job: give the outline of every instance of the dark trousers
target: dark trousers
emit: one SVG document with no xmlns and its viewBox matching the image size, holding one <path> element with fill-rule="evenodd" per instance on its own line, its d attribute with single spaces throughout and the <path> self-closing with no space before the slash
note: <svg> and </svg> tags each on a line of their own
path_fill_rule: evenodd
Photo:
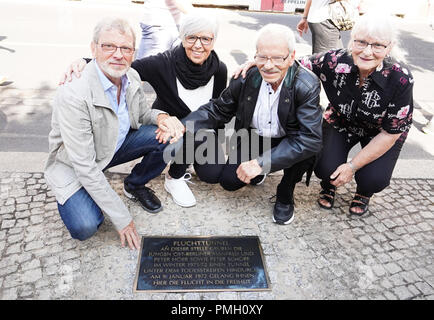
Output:
<svg viewBox="0 0 434 320">
<path fill-rule="evenodd" d="M 315 159 L 315 156 L 301 161 L 286 169 L 285 167 L 283 176 L 278 186 L 277 185 L 276 199 L 280 202 L 285 204 L 294 203 L 293 193 L 296 183 L 300 182 L 303 176 L 303 174 L 313 167 Z M 230 154 L 229 159 L 228 159 L 220 177 L 220 184 L 225 190 L 232 191 L 238 190 L 247 184 L 238 179 L 236 171 L 243 160 L 246 161 L 247 159 L 242 159 L 241 155 L 242 149 L 241 142 L 242 144 L 242 139 L 238 137 L 236 151 Z M 259 155 L 268 150 L 264 145 L 265 145 L 263 137 L 259 136 Z M 283 138 L 271 138 L 271 143 L 267 144 L 272 148 L 277 146 Z M 263 176 L 257 176 L 250 181 L 254 184 L 261 180 Z M 251 161 L 253 152 L 251 142 L 249 145 L 249 159 Z M 236 159 L 231 158 L 231 156 L 236 156 Z M 249 138 L 249 142 L 253 141 Z"/>
<path fill-rule="evenodd" d="M 352 147 L 360 142 L 362 149 L 371 141 L 372 137 L 368 137 L 359 139 L 349 138 L 347 133 L 340 133 L 326 122 L 323 122 L 323 149 L 321 155 L 314 171 L 317 177 L 322 180 L 321 183 L 322 188 L 333 190 L 334 186 L 330 184 L 330 175 L 342 164 L 347 162 L 348 154 Z M 384 189 L 390 184 L 390 180 L 397 160 L 403 145 L 404 141 L 398 140 L 387 152 L 377 159 L 373 161 L 357 171 L 355 175 L 355 180 L 357 184 L 357 193 L 370 198 L 374 193 L 378 193 Z"/>
<path fill-rule="evenodd" d="M 171 177 L 177 179 L 181 178 L 185 173 L 189 165 L 192 164 L 196 173 L 200 180 L 209 183 L 214 184 L 219 182 L 219 178 L 225 164 L 224 152 L 222 147 L 215 132 L 207 131 L 205 136 L 197 141 L 189 133 L 184 135 L 182 145 L 182 151 L 171 165 L 168 172 Z M 189 150 L 186 140 L 193 142 L 191 150 Z"/>
</svg>

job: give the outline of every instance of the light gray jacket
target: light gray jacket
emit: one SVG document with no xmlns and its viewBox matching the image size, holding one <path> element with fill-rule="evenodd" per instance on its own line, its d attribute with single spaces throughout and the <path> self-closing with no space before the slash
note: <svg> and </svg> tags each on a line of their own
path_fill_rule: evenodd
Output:
<svg viewBox="0 0 434 320">
<path fill-rule="evenodd" d="M 119 196 L 111 187 L 102 171 L 109 163 L 114 156 L 118 134 L 118 120 L 104 91 L 95 66 L 96 61 L 91 61 L 83 71 L 81 77 L 66 83 L 58 89 L 54 101 L 51 125 L 52 129 L 49 135 L 49 155 L 45 169 L 45 178 L 47 183 L 51 188 L 60 204 L 64 204 L 75 192 L 83 186 L 92 198 L 104 213 L 108 215 L 118 231 L 123 229 L 131 222 L 132 218 L 127 208 Z M 135 70 L 129 69 L 127 76 L 130 84 L 126 92 L 126 97 L 131 127 L 136 130 L 143 124 L 156 123 L 156 117 L 160 112 L 156 110 L 151 110 L 145 100 L 139 76 Z"/>
</svg>

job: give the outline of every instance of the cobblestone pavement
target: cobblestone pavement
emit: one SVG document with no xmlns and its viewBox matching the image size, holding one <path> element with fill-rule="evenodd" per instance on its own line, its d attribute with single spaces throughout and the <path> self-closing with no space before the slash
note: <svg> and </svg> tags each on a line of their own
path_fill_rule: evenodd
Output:
<svg viewBox="0 0 434 320">
<path fill-rule="evenodd" d="M 42 173 L 0 172 L 0 299 L 244 299 L 434 299 L 434 239 L 434 179 L 393 179 L 389 188 L 372 198 L 369 215 L 364 218 L 352 218 L 346 215 L 354 184 L 338 191 L 335 208 L 331 211 L 319 209 L 315 201 L 320 188 L 317 179 L 313 179 L 310 188 L 300 183 L 296 189 L 296 216 L 294 222 L 287 226 L 276 225 L 271 220 L 272 205 L 269 200 L 280 178 L 277 174 L 268 177 L 262 186 L 249 186 L 233 193 L 227 192 L 216 185 L 205 184 L 193 176 L 193 190 L 199 203 L 193 208 L 179 208 L 163 189 L 163 177 L 156 178 L 150 184 L 162 201 L 165 210 L 155 215 L 146 213 L 135 203 L 122 196 L 133 214 L 139 233 L 146 235 L 222 235 L 226 236 L 259 235 L 273 290 L 267 292 L 133 293 L 133 285 L 139 252 L 120 247 L 118 236 L 108 218 L 91 240 L 81 242 L 71 239 L 58 214 L 55 199 L 45 183 Z M 117 192 L 121 194 L 123 174 L 107 173 L 107 177 Z"/>
</svg>

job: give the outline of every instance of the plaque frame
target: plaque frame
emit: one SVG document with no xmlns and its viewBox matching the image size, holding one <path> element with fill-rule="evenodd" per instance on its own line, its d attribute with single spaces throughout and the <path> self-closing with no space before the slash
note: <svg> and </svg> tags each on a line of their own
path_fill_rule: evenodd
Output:
<svg viewBox="0 0 434 320">
<path fill-rule="evenodd" d="M 270 291 L 272 290 L 264 255 L 260 240 L 258 236 L 191 236 L 187 235 L 165 236 L 147 236 L 141 234 L 141 239 L 140 250 L 137 263 L 133 289 L 133 293 L 167 293 L 200 292 L 259 292 Z M 234 288 L 200 289 L 166 289 L 144 290 L 138 290 L 137 288 L 140 269 L 140 264 L 142 259 L 143 246 L 144 238 L 163 238 L 172 239 L 185 238 L 201 240 L 207 239 L 208 240 L 222 239 L 229 238 L 227 239 L 240 238 L 256 238 L 260 257 L 262 262 L 265 278 L 266 288 Z"/>
</svg>

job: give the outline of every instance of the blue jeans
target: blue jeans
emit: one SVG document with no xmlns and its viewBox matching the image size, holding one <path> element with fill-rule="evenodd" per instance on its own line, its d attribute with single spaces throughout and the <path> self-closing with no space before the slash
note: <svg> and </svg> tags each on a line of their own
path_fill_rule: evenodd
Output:
<svg viewBox="0 0 434 320">
<path fill-rule="evenodd" d="M 162 173 L 166 165 L 163 159 L 163 152 L 167 144 L 160 144 L 155 138 L 155 131 L 157 127 L 153 125 L 142 126 L 138 130 L 130 129 L 124 142 L 105 169 L 143 157 L 142 161 L 136 164 L 131 172 L 124 181 L 131 188 L 142 186 Z M 91 237 L 98 229 L 104 220 L 104 216 L 101 210 L 85 189 L 82 187 L 76 192 L 62 205 L 58 203 L 58 210 L 63 221 L 73 239 L 85 240 Z"/>
</svg>

